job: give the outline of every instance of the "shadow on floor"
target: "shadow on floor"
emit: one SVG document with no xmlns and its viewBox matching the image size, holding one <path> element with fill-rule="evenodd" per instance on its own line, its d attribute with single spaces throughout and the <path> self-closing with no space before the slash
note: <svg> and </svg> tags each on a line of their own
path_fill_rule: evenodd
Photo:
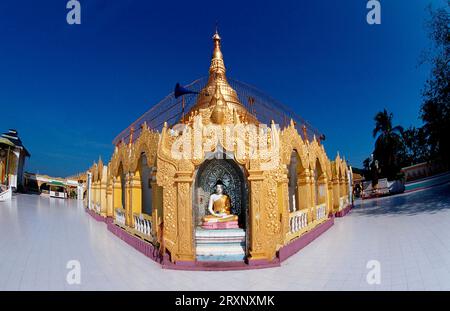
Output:
<svg viewBox="0 0 450 311">
<path fill-rule="evenodd" d="M 432 214 L 444 210 L 450 210 L 450 184 L 446 184 L 441 186 L 437 186 L 432 188 L 414 193 L 382 198 L 367 202 L 361 201 L 355 204 L 355 207 L 352 211 L 353 216 L 377 216 L 390 214 L 394 216 L 397 215 L 404 215 L 411 216 L 424 213 L 428 213 Z"/>
</svg>

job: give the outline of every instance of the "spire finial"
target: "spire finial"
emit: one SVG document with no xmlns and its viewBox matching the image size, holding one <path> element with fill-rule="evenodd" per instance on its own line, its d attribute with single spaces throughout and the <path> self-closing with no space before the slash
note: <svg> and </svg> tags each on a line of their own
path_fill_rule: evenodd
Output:
<svg viewBox="0 0 450 311">
<path fill-rule="evenodd" d="M 214 46 L 213 51 L 210 68 L 209 73 L 210 71 L 210 78 L 219 78 L 226 79 L 225 76 L 225 71 L 226 71 L 221 50 L 221 37 L 220 37 L 216 25 L 216 31 L 213 37 Z"/>
</svg>

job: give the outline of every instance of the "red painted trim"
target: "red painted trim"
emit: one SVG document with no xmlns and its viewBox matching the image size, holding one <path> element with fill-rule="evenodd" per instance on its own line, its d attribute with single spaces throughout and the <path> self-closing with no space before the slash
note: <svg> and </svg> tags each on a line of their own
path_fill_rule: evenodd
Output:
<svg viewBox="0 0 450 311">
<path fill-rule="evenodd" d="M 190 265 L 186 265 L 186 262 L 178 262 L 174 264 L 168 260 L 167 262 L 163 262 L 162 268 L 165 269 L 179 270 L 200 271 L 223 271 L 244 270 L 259 269 L 277 267 L 281 266 L 277 257 L 273 262 L 264 261 L 264 264 L 256 265 L 247 264 L 247 263 L 243 261 L 233 262 L 229 262 L 213 261 L 209 262 L 203 261 L 192 261 Z"/>
<path fill-rule="evenodd" d="M 159 251 L 154 245 L 139 238 L 128 233 L 128 232 L 116 225 L 112 222 L 107 223 L 107 229 L 122 240 L 157 263 L 162 263 L 163 259 Z"/>
<path fill-rule="evenodd" d="M 98 214 L 93 211 L 86 208 L 85 207 L 85 211 L 92 217 L 97 221 L 104 222 L 106 223 L 107 219 L 107 218 L 102 216 Z"/>
<path fill-rule="evenodd" d="M 86 212 L 98 221 L 105 222 L 109 231 L 134 248 L 157 263 L 159 263 L 163 269 L 201 271 L 220 271 L 245 270 L 279 267 L 282 262 L 302 249 L 327 230 L 334 224 L 334 218 L 333 216 L 317 227 L 294 240 L 279 250 L 276 257 L 273 261 L 248 259 L 244 261 L 234 262 L 228 262 L 180 261 L 172 263 L 168 254 L 162 255 L 154 245 L 135 236 L 113 223 L 112 217 L 102 217 L 94 212 L 86 209 Z"/>
<path fill-rule="evenodd" d="M 340 211 L 339 211 L 335 213 L 335 217 L 343 217 L 347 215 L 351 210 L 354 207 L 350 204 L 348 204 L 345 208 Z"/>
<path fill-rule="evenodd" d="M 334 217 L 329 218 L 329 219 L 312 230 L 300 236 L 299 238 L 295 239 L 288 244 L 282 247 L 278 252 L 278 257 L 281 263 L 282 262 L 299 251 L 305 247 L 319 236 L 330 228 L 334 223 Z"/>
</svg>

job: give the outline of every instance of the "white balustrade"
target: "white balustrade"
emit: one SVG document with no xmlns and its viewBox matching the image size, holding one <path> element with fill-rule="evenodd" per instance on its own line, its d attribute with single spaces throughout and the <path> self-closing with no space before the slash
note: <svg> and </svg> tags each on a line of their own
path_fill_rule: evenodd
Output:
<svg viewBox="0 0 450 311">
<path fill-rule="evenodd" d="M 152 232 L 152 227 L 151 216 L 149 216 L 145 214 L 133 214 L 134 222 L 134 229 L 143 234 L 149 236 L 151 236 Z"/>
<path fill-rule="evenodd" d="M 345 207 L 348 203 L 348 197 L 346 196 L 344 196 L 339 199 L 339 203 L 340 209 L 346 208 Z"/>
<path fill-rule="evenodd" d="M 326 217 L 326 206 L 325 204 L 321 204 L 321 205 L 316 206 L 316 219 L 319 220 L 320 220 Z"/>
<path fill-rule="evenodd" d="M 296 233 L 298 232 L 307 226 L 307 212 L 305 211 L 300 210 L 295 212 L 290 213 L 289 219 L 290 231 L 292 233 Z"/>
<path fill-rule="evenodd" d="M 115 221 L 119 224 L 123 226 L 125 226 L 125 214 L 124 210 L 120 208 L 116 208 L 115 211 Z"/>
</svg>

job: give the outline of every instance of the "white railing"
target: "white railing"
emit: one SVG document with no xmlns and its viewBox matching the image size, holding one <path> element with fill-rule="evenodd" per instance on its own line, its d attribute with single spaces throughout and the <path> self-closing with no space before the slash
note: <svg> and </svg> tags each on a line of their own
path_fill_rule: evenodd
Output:
<svg viewBox="0 0 450 311">
<path fill-rule="evenodd" d="M 307 212 L 302 210 L 290 213 L 289 217 L 290 233 L 296 233 L 298 232 L 307 226 Z"/>
<path fill-rule="evenodd" d="M 325 203 L 317 206 L 316 207 L 316 219 L 319 220 L 320 220 L 326 217 L 326 207 Z"/>
<path fill-rule="evenodd" d="M 346 208 L 344 207 L 347 205 L 348 201 L 348 197 L 346 196 L 342 197 L 339 200 L 339 205 L 340 209 Z"/>
<path fill-rule="evenodd" d="M 8 189 L 0 188 L 0 201 L 11 201 L 12 195 L 12 191 L 11 187 L 6 188 Z"/>
<path fill-rule="evenodd" d="M 115 211 L 115 221 L 119 224 L 123 226 L 125 226 L 125 210 L 121 208 L 116 208 Z"/>
<path fill-rule="evenodd" d="M 149 236 L 151 236 L 152 232 L 152 225 L 151 216 L 144 214 L 133 214 L 134 222 L 134 229 L 143 234 Z"/>
</svg>

